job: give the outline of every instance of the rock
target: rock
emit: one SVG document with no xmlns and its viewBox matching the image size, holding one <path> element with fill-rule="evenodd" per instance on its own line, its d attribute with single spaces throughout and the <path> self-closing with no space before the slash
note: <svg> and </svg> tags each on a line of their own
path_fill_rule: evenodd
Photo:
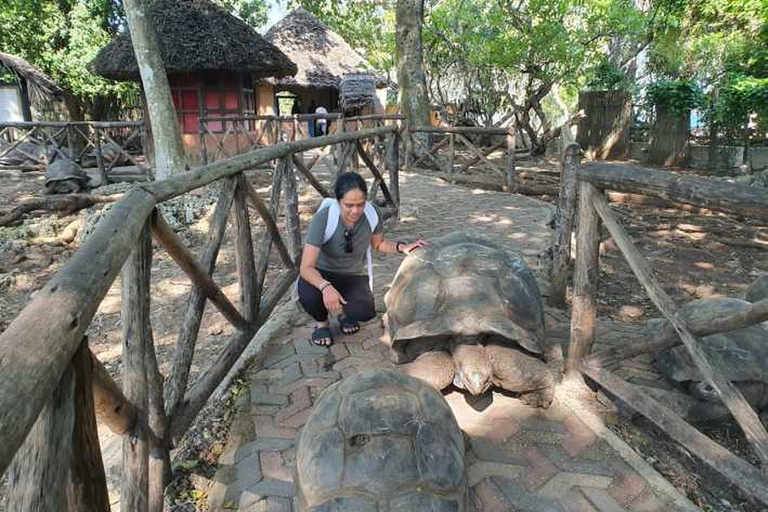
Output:
<svg viewBox="0 0 768 512">
<path fill-rule="evenodd" d="M 640 319 L 643 315 L 643 310 L 638 306 L 629 305 L 625 305 L 620 308 L 618 314 L 620 319 L 624 321 L 632 321 Z"/>
</svg>

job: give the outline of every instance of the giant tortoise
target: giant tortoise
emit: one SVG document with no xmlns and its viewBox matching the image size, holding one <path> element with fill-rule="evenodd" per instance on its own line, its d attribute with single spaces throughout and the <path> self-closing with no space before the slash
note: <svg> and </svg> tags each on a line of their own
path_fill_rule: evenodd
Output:
<svg viewBox="0 0 768 512">
<path fill-rule="evenodd" d="M 47 164 L 45 175 L 45 185 L 47 194 L 60 194 L 75 193 L 85 189 L 88 181 L 88 176 L 76 163 L 71 160 L 63 158 L 58 158 Z"/>
<path fill-rule="evenodd" d="M 360 372 L 327 388 L 317 402 L 303 429 L 298 443 L 295 478 L 299 509 L 303 512 L 376 512 L 384 510 L 406 512 L 461 512 L 466 510 L 467 483 L 464 439 L 450 408 L 442 396 L 423 382 L 393 370 L 378 369 Z"/>
<path fill-rule="evenodd" d="M 701 344 L 709 360 L 715 364 L 725 376 L 736 385 L 750 404 L 758 410 L 764 410 L 768 404 L 768 323 L 762 323 L 734 331 L 709 335 L 701 338 Z M 692 419 L 703 419 L 712 420 L 728 417 L 727 412 L 713 387 L 705 381 L 684 346 L 680 345 L 660 353 L 656 359 L 657 368 L 662 375 L 682 386 L 684 390 L 701 402 L 701 406 L 692 411 L 689 415 Z M 742 310 L 749 301 L 733 298 L 709 298 L 691 302 L 680 309 L 681 314 L 687 321 L 717 317 Z"/>
<path fill-rule="evenodd" d="M 422 379 L 440 390 L 452 384 L 476 396 L 483 394 L 493 385 L 521 395 L 521 399 L 530 405 L 546 407 L 551 403 L 562 354 L 559 345 L 547 343 L 544 333 L 543 304 L 535 278 L 524 260 L 518 255 L 486 237 L 459 231 L 431 241 L 427 248 L 413 253 L 403 261 L 385 298 L 387 311 L 386 320 L 394 363 L 404 364 L 404 372 Z"/>
</svg>

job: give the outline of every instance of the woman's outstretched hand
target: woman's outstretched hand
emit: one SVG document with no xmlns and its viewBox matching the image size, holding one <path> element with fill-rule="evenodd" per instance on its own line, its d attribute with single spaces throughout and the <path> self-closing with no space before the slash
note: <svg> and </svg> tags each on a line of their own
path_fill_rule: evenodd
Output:
<svg viewBox="0 0 768 512">
<path fill-rule="evenodd" d="M 330 314 L 337 315 L 343 313 L 343 307 L 346 303 L 345 299 L 341 295 L 333 286 L 326 286 L 322 292 L 323 302 L 327 310 Z"/>
<path fill-rule="evenodd" d="M 402 250 L 405 254 L 409 254 L 414 251 L 425 247 L 429 244 L 425 241 L 420 239 L 415 242 L 408 244 L 402 246 Z"/>
</svg>

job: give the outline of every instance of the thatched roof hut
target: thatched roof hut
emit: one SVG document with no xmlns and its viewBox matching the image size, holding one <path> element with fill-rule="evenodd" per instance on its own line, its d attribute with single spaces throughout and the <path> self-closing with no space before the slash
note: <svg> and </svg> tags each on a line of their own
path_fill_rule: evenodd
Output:
<svg viewBox="0 0 768 512">
<path fill-rule="evenodd" d="M 347 74 L 364 72 L 372 69 L 369 63 L 358 53 L 338 34 L 334 32 L 307 11 L 300 8 L 295 10 L 277 23 L 265 34 L 265 38 L 276 46 L 298 66 L 298 71 L 294 76 L 281 79 L 276 83 L 286 86 L 292 85 L 306 87 L 326 87 L 338 89 L 343 78 Z M 383 81 L 382 86 L 387 84 Z"/>
<path fill-rule="evenodd" d="M 160 50 L 167 72 L 212 71 L 218 70 L 250 72 L 254 78 L 268 77 L 280 78 L 296 74 L 296 66 L 284 53 L 267 41 L 242 20 L 208 0 L 154 0 L 148 13 L 157 31 Z M 139 81 L 139 72 L 129 34 L 120 34 L 101 50 L 89 67 L 96 74 L 119 81 Z"/>
<path fill-rule="evenodd" d="M 0 120 L 15 121 L 32 121 L 31 107 L 33 106 L 42 111 L 45 104 L 61 97 L 63 91 L 51 78 L 22 58 L 8 53 L 0 52 L 0 74 L 9 73 L 16 76 L 16 84 L 0 86 Z"/>
</svg>

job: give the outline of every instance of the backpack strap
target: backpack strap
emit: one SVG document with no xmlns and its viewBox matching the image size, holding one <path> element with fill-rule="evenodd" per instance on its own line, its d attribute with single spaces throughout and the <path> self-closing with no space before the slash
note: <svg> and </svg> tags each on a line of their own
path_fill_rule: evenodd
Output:
<svg viewBox="0 0 768 512">
<path fill-rule="evenodd" d="M 340 216 L 340 208 L 337 200 L 333 198 L 324 198 L 318 210 L 318 212 L 327 207 L 328 213 L 323 243 L 329 242 L 338 227 Z M 364 212 L 372 233 L 373 233 L 379 223 L 379 217 L 376 210 L 372 204 L 366 201 L 364 208 Z M 370 243 L 366 251 L 367 269 L 369 280 L 369 287 L 373 292 L 373 266 L 372 249 Z"/>
</svg>

